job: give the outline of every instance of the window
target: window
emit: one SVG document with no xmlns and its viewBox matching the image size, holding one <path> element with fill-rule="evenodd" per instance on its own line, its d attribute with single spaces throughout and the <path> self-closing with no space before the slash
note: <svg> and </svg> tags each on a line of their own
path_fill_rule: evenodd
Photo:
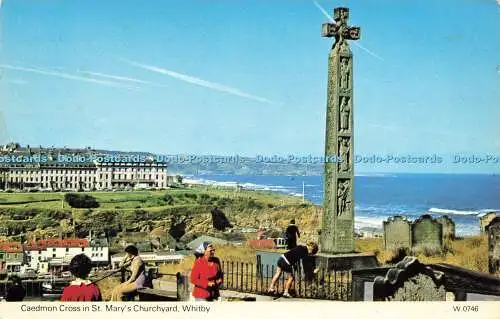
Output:
<svg viewBox="0 0 500 319">
<path fill-rule="evenodd" d="M 66 247 L 66 252 L 69 252 L 69 247 Z"/>
<path fill-rule="evenodd" d="M 83 248 L 82 246 L 81 251 L 84 252 L 84 247 Z"/>
<path fill-rule="evenodd" d="M 53 248 L 53 252 L 57 251 L 56 250 L 56 248 Z"/>
<path fill-rule="evenodd" d="M 41 256 L 39 256 L 38 259 L 38 261 L 41 261 Z"/>
<path fill-rule="evenodd" d="M 56 256 L 56 254 L 53 254 L 52 257 L 55 258 Z"/>
<path fill-rule="evenodd" d="M 100 257 L 103 257 L 103 253 L 100 253 Z"/>
</svg>

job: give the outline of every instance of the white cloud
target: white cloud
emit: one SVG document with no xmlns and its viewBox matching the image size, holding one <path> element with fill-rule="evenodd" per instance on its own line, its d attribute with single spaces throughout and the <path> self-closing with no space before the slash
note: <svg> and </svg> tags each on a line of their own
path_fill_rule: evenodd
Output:
<svg viewBox="0 0 500 319">
<path fill-rule="evenodd" d="M 163 68 L 158 67 L 140 63 L 128 60 L 122 59 L 124 61 L 132 65 L 154 72 L 170 76 L 179 80 L 189 83 L 201 86 L 215 90 L 249 99 L 257 101 L 264 103 L 273 104 L 280 104 L 280 103 L 269 100 L 265 98 L 250 94 L 235 88 L 225 85 L 205 80 Z"/>
<path fill-rule="evenodd" d="M 77 71 L 80 73 L 85 74 L 91 76 L 105 78 L 113 80 L 121 81 L 130 82 L 149 85 L 161 87 L 167 87 L 169 86 L 148 81 L 135 78 L 128 77 L 115 75 L 101 73 L 97 72 L 85 71 Z"/>
<path fill-rule="evenodd" d="M 0 64 L 0 68 L 33 73 L 57 77 L 67 79 L 92 83 L 97 84 L 119 88 L 127 89 L 131 90 L 135 90 L 138 88 L 128 87 L 123 85 L 119 83 L 115 82 L 84 77 L 74 75 L 57 71 L 55 71 L 39 68 L 32 68 L 22 67 L 4 64 Z"/>
</svg>

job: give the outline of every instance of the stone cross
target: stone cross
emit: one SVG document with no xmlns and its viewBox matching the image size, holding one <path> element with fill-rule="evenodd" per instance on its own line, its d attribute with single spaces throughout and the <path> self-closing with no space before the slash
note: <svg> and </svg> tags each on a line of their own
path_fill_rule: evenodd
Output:
<svg viewBox="0 0 500 319">
<path fill-rule="evenodd" d="M 329 55 L 328 71 L 325 159 L 337 158 L 338 162 L 328 160 L 325 164 L 324 213 L 321 228 L 320 243 L 320 251 L 327 254 L 344 253 L 354 252 L 354 177 L 353 152 L 354 148 L 353 137 L 353 58 L 347 40 L 356 40 L 360 38 L 360 27 L 348 26 L 349 9 L 340 7 L 334 9 L 334 16 L 335 24 L 327 23 L 322 25 L 322 37 L 336 37 Z"/>
</svg>

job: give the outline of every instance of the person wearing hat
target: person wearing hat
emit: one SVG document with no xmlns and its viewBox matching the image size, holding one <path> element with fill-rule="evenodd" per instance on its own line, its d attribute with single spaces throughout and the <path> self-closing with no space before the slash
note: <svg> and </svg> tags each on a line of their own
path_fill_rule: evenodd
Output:
<svg viewBox="0 0 500 319">
<path fill-rule="evenodd" d="M 196 301 L 211 301 L 216 300 L 219 296 L 219 288 L 223 281 L 223 275 L 219 259 L 215 257 L 215 250 L 212 244 L 208 242 L 203 242 L 196 250 L 195 255 L 201 256 L 195 260 L 191 273 L 190 280 L 194 286 L 192 294 Z"/>
</svg>

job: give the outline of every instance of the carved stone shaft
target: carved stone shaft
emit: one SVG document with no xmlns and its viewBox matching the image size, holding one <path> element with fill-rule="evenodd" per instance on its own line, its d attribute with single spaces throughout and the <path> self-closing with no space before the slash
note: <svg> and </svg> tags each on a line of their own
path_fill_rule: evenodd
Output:
<svg viewBox="0 0 500 319">
<path fill-rule="evenodd" d="M 324 24 L 322 31 L 323 37 L 335 37 L 335 42 L 329 54 L 328 71 L 325 158 L 339 158 L 340 163 L 325 162 L 324 211 L 320 241 L 320 248 L 322 253 L 346 253 L 354 251 L 354 205 L 353 197 L 354 177 L 353 156 L 354 151 L 353 131 L 353 57 L 347 40 L 359 40 L 360 31 L 359 27 L 349 27 L 347 24 L 350 11 L 346 8 L 336 8 L 334 12 L 335 24 Z"/>
</svg>

